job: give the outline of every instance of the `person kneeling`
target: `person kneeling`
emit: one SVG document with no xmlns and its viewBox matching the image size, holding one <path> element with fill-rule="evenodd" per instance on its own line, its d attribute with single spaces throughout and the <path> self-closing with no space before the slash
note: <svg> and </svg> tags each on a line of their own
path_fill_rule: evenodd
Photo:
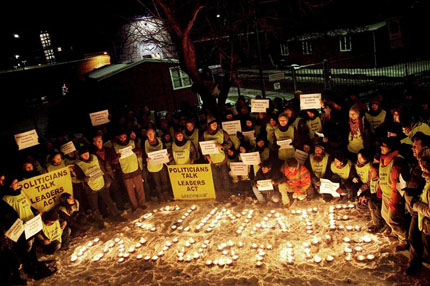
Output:
<svg viewBox="0 0 430 286">
<path fill-rule="evenodd" d="M 267 202 L 265 197 L 275 203 L 278 203 L 280 200 L 280 195 L 278 187 L 279 183 L 284 182 L 285 180 L 281 172 L 272 168 L 272 162 L 268 159 L 261 163 L 261 168 L 257 171 L 255 179 L 255 183 L 253 187 L 253 191 L 258 201 L 261 203 Z M 259 186 L 258 182 L 262 180 L 270 180 L 274 190 L 265 191 L 259 190 Z"/>
<path fill-rule="evenodd" d="M 42 214 L 42 219 L 43 225 L 42 230 L 37 236 L 40 243 L 43 251 L 48 254 L 52 254 L 61 248 L 68 248 L 69 240 L 71 232 L 70 228 L 66 227 L 67 223 L 65 220 L 60 222 L 58 213 L 56 209 L 53 209 L 49 211 Z"/>
</svg>

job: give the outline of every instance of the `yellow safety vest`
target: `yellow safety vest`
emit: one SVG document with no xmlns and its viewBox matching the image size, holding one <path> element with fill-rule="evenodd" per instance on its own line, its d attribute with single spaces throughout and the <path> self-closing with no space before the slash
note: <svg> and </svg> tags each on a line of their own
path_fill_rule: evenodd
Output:
<svg viewBox="0 0 430 286">
<path fill-rule="evenodd" d="M 360 130 L 358 130 L 358 131 L 353 137 L 350 131 L 348 137 L 348 144 L 347 149 L 352 153 L 353 153 L 357 154 L 360 150 L 364 148 L 364 141 Z"/>
<path fill-rule="evenodd" d="M 73 205 L 71 211 L 70 209 L 70 213 L 69 211 L 65 206 L 61 206 L 59 207 L 59 211 L 61 211 L 66 214 L 66 215 L 71 216 L 74 212 L 79 211 L 79 207 L 80 205 L 78 200 L 76 198 L 75 200 L 75 204 Z"/>
<path fill-rule="evenodd" d="M 420 197 L 421 201 L 422 202 L 428 205 L 429 205 L 428 194 L 430 187 L 430 182 L 426 182 L 425 186 L 422 193 Z M 418 212 L 418 226 L 420 231 L 424 230 L 423 229 L 423 221 L 425 216 Z"/>
<path fill-rule="evenodd" d="M 222 130 L 220 128 L 216 133 L 212 135 L 205 131 L 203 135 L 205 141 L 213 140 L 217 141 L 215 143 L 219 144 L 223 144 L 224 142 L 224 134 Z M 210 154 L 210 158 L 212 159 L 213 163 L 219 163 L 224 161 L 226 157 L 225 153 L 224 152 L 221 148 L 218 148 L 219 152 L 219 154 Z"/>
<path fill-rule="evenodd" d="M 341 168 L 340 169 L 335 166 L 334 163 L 335 162 L 332 162 L 330 167 L 332 173 L 337 175 L 343 180 L 344 180 L 348 179 L 352 165 L 351 161 L 348 160 L 346 164 Z"/>
<path fill-rule="evenodd" d="M 120 158 L 119 161 L 121 167 L 122 173 L 127 174 L 135 172 L 139 167 L 138 158 L 137 160 L 137 156 L 133 151 L 132 155 L 125 158 Z M 131 146 L 132 150 L 135 149 L 135 144 L 133 140 L 129 140 L 128 144 L 124 146 L 116 143 L 113 143 L 116 154 L 121 154 L 120 150 Z"/>
<path fill-rule="evenodd" d="M 357 174 L 359 177 L 362 183 L 367 184 L 369 181 L 369 177 L 370 163 L 366 163 L 364 166 L 360 167 L 356 164 L 355 166 Z"/>
<path fill-rule="evenodd" d="M 270 155 L 270 149 L 266 147 L 262 152 L 260 152 L 261 163 L 262 162 L 263 162 L 268 159 L 269 159 Z M 254 174 L 255 176 L 260 168 L 260 165 L 254 165 Z"/>
<path fill-rule="evenodd" d="M 370 190 L 371 194 L 376 194 L 378 190 L 379 182 L 379 178 L 375 178 L 370 181 Z"/>
<path fill-rule="evenodd" d="M 85 175 L 85 176 L 89 177 L 89 179 L 87 183 L 89 187 L 92 191 L 99 191 L 105 186 L 105 182 L 101 168 L 98 159 L 95 155 L 91 154 L 91 158 L 92 159 L 87 162 L 80 160 L 76 163 L 81 169 Z M 91 176 L 92 174 L 96 174 L 95 176 Z"/>
<path fill-rule="evenodd" d="M 401 140 L 400 141 L 401 144 L 404 144 L 413 145 L 413 143 L 409 137 L 407 136 Z"/>
<path fill-rule="evenodd" d="M 273 145 L 275 140 L 275 136 L 274 133 L 277 128 L 276 126 L 272 127 L 269 122 L 268 124 L 267 122 L 266 127 L 266 129 L 267 139 L 270 144 Z"/>
<path fill-rule="evenodd" d="M 146 154 L 153 152 L 158 151 L 163 149 L 163 145 L 161 139 L 157 137 L 156 139 L 157 139 L 158 144 L 154 146 L 150 144 L 148 140 L 145 141 L 145 150 Z M 163 167 L 163 164 L 151 164 L 151 161 L 148 161 L 147 166 L 149 172 L 154 173 L 161 171 Z"/>
<path fill-rule="evenodd" d="M 64 160 L 66 166 L 71 166 L 75 165 L 78 160 L 79 159 L 71 159 L 66 157 Z M 79 181 L 76 177 L 76 175 L 71 172 L 71 175 L 72 183 L 76 184 L 80 182 Z"/>
<path fill-rule="evenodd" d="M 278 128 L 275 129 L 275 137 L 277 141 L 280 141 L 290 139 L 294 142 L 294 128 L 291 124 L 288 129 L 284 132 L 283 132 Z M 295 149 L 293 146 L 292 148 L 284 149 L 279 149 L 278 152 L 278 158 L 282 160 L 286 160 L 286 159 L 294 157 L 295 153 Z"/>
<path fill-rule="evenodd" d="M 190 161 L 190 157 L 191 141 L 187 141 L 183 146 L 179 146 L 175 143 L 174 142 L 172 146 L 173 156 L 174 160 L 176 165 L 182 165 L 189 164 L 191 160 Z"/>
<path fill-rule="evenodd" d="M 49 172 L 53 171 L 66 167 L 66 165 L 63 159 L 60 164 L 57 166 L 58 165 L 53 165 L 50 163 L 47 164 L 47 171 Z"/>
<path fill-rule="evenodd" d="M 45 223 L 43 223 L 43 229 L 42 227 L 43 233 L 46 237 L 48 239 L 52 242 L 56 240 L 60 242 L 61 244 L 62 240 L 62 234 L 63 230 L 62 230 L 58 219 L 51 225 L 45 225 Z"/>
<path fill-rule="evenodd" d="M 183 134 L 184 138 L 190 141 L 194 144 L 195 150 L 199 150 L 199 130 L 196 128 L 195 128 L 191 136 L 188 136 L 184 131 Z"/>
<path fill-rule="evenodd" d="M 369 115 L 371 114 L 367 112 L 366 111 L 365 116 L 366 120 L 369 122 L 372 133 L 375 133 L 376 128 L 377 128 L 383 123 L 384 123 L 386 115 L 386 111 L 385 110 L 381 110 L 381 112 L 376 116 Z"/>
<path fill-rule="evenodd" d="M 412 141 L 412 139 L 417 132 L 421 132 L 425 134 L 426 135 L 430 135 L 430 127 L 426 123 L 420 122 L 411 130 L 411 132 L 407 135 Z"/>
<path fill-rule="evenodd" d="M 20 195 L 15 196 L 9 195 L 4 195 L 3 200 L 7 203 L 15 210 L 18 215 L 18 216 L 22 221 L 26 222 L 31 219 L 35 217 L 31 209 L 31 204 L 29 200 L 23 192 L 21 191 Z"/>
<path fill-rule="evenodd" d="M 315 132 L 320 132 L 323 130 L 321 121 L 320 117 L 317 117 L 312 120 L 306 120 L 306 123 L 308 127 L 309 131 L 309 138 L 311 139 L 315 138 Z"/>
<path fill-rule="evenodd" d="M 392 189 L 390 181 L 391 171 L 393 165 L 395 160 L 395 158 L 394 157 L 388 165 L 384 167 L 380 163 L 379 170 L 379 187 L 380 185 L 382 191 L 385 196 L 390 197 L 392 192 Z"/>
<path fill-rule="evenodd" d="M 299 122 L 302 118 L 300 117 L 296 117 L 295 121 L 292 123 L 293 126 L 297 131 Z"/>
<path fill-rule="evenodd" d="M 311 154 L 310 157 L 310 162 L 312 170 L 318 179 L 324 177 L 326 170 L 328 162 L 329 156 L 328 154 L 325 154 L 322 161 L 321 162 L 317 162 L 314 158 L 314 154 Z"/>
</svg>

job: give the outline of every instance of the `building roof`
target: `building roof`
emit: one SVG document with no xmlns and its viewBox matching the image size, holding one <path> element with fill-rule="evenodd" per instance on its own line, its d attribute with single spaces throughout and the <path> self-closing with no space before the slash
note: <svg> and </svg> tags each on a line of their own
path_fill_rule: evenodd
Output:
<svg viewBox="0 0 430 286">
<path fill-rule="evenodd" d="M 87 75 L 89 79 L 94 79 L 92 80 L 100 81 L 119 73 L 141 64 L 148 63 L 170 63 L 177 64 L 180 62 L 175 59 L 159 59 L 145 58 L 143 59 L 124 63 L 107 65 L 88 73 Z"/>
<path fill-rule="evenodd" d="M 287 40 L 288 41 L 286 42 L 311 40 L 316 39 L 328 37 L 332 37 L 343 36 L 353 34 L 366 32 L 373 31 L 377 30 L 387 25 L 385 21 L 381 21 L 383 22 L 380 22 L 368 25 L 351 28 L 344 28 L 320 32 L 303 34 L 298 36 L 293 37 Z"/>
</svg>

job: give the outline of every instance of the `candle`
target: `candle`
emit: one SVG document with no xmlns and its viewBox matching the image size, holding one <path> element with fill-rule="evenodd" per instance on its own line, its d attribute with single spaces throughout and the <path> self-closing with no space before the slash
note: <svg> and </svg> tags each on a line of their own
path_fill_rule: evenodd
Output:
<svg viewBox="0 0 430 286">
<path fill-rule="evenodd" d="M 140 248 L 141 247 L 141 243 L 137 243 L 135 246 L 135 248 Z"/>
<path fill-rule="evenodd" d="M 183 256 L 179 256 L 178 259 L 179 262 L 183 262 L 184 260 Z"/>
<path fill-rule="evenodd" d="M 293 246 L 290 242 L 286 242 L 288 243 L 286 244 L 288 248 L 292 248 Z"/>
<path fill-rule="evenodd" d="M 288 256 L 287 259 L 287 264 L 291 265 L 294 264 L 294 257 L 292 256 Z"/>
<path fill-rule="evenodd" d="M 121 263 L 124 262 L 125 259 L 122 257 L 120 258 L 119 259 L 118 261 Z"/>
<path fill-rule="evenodd" d="M 189 228 L 188 226 L 184 228 L 184 231 L 187 231 L 185 232 L 189 231 L 190 227 Z"/>
<path fill-rule="evenodd" d="M 190 245 L 191 245 L 189 241 L 188 240 L 185 244 L 186 247 L 190 247 Z"/>
<path fill-rule="evenodd" d="M 220 260 L 219 258 L 218 265 L 222 267 L 223 266 L 225 265 L 225 260 L 221 258 Z"/>
<path fill-rule="evenodd" d="M 319 242 L 318 238 L 314 236 L 312 242 L 312 244 L 316 245 L 316 244 L 320 243 Z"/>
<path fill-rule="evenodd" d="M 351 254 L 349 253 L 348 253 L 345 258 L 346 261 L 350 261 L 352 258 Z"/>
<path fill-rule="evenodd" d="M 261 267 L 263 263 L 261 261 L 257 261 L 256 264 L 257 267 Z"/>
<path fill-rule="evenodd" d="M 140 241 L 141 244 L 145 244 L 146 243 L 146 239 L 145 238 L 141 238 Z"/>
<path fill-rule="evenodd" d="M 95 243 L 96 243 L 101 239 L 97 238 L 96 238 L 92 241 Z"/>
<path fill-rule="evenodd" d="M 344 230 L 344 226 L 343 225 L 339 225 L 338 228 L 340 230 Z"/>
<path fill-rule="evenodd" d="M 334 257 L 330 255 L 329 254 L 326 258 L 327 263 L 328 262 L 332 262 L 334 259 Z"/>
<path fill-rule="evenodd" d="M 348 207 L 349 206 L 345 204 L 341 207 L 343 207 L 343 209 L 347 209 Z"/>
<path fill-rule="evenodd" d="M 127 252 L 123 254 L 124 259 L 125 258 L 128 258 L 130 254 Z"/>
<path fill-rule="evenodd" d="M 195 243 L 195 240 L 192 238 L 190 238 L 189 241 L 192 245 L 193 244 Z"/>
<path fill-rule="evenodd" d="M 330 242 L 331 240 L 332 239 L 330 235 L 325 235 L 325 237 L 324 237 L 326 242 Z"/>
<path fill-rule="evenodd" d="M 362 247 L 358 246 L 357 246 L 353 249 L 357 252 L 358 252 L 362 251 Z"/>
<path fill-rule="evenodd" d="M 176 237 L 175 238 L 174 237 L 172 241 L 174 242 L 172 243 L 177 243 L 178 242 L 178 238 Z"/>
<path fill-rule="evenodd" d="M 214 260 L 213 263 L 213 265 L 218 265 L 218 260 Z"/>
<path fill-rule="evenodd" d="M 235 262 L 238 258 L 238 256 L 237 255 L 233 255 L 232 258 Z"/>
<path fill-rule="evenodd" d="M 163 251 L 167 251 L 169 248 L 166 246 L 165 245 L 162 249 Z"/>
<path fill-rule="evenodd" d="M 367 235 L 366 235 L 362 237 L 362 240 L 367 243 L 371 242 L 371 238 Z"/>
<path fill-rule="evenodd" d="M 196 261 L 200 256 L 199 253 L 195 252 L 193 256 Z"/>
<path fill-rule="evenodd" d="M 352 231 L 353 227 L 349 225 L 347 227 L 346 225 L 346 229 L 349 231 Z"/>
<path fill-rule="evenodd" d="M 265 247 L 264 243 L 263 245 L 262 243 L 260 246 L 261 249 L 264 249 Z"/>
<path fill-rule="evenodd" d="M 316 263 L 320 263 L 322 259 L 320 256 L 316 255 L 314 257 L 314 262 Z"/>
<path fill-rule="evenodd" d="M 91 241 L 89 242 L 88 242 L 87 246 L 89 247 L 93 246 L 93 242 Z"/>
<path fill-rule="evenodd" d="M 206 263 L 207 266 L 212 266 L 212 261 L 211 260 L 207 260 Z"/>
<path fill-rule="evenodd" d="M 73 254 L 71 257 L 71 261 L 73 262 L 77 260 L 78 256 L 77 258 L 77 255 Z"/>
<path fill-rule="evenodd" d="M 367 259 L 370 260 L 372 260 L 376 257 L 372 254 L 368 254 L 370 255 L 367 255 Z"/>
<path fill-rule="evenodd" d="M 251 248 L 255 249 L 259 246 L 255 243 L 253 243 L 251 247 Z"/>
<path fill-rule="evenodd" d="M 361 229 L 362 228 L 358 225 L 357 225 L 354 227 L 355 231 L 360 231 Z"/>
<path fill-rule="evenodd" d="M 345 253 L 350 254 L 352 251 L 352 249 L 348 247 L 345 247 L 344 249 Z"/>
<path fill-rule="evenodd" d="M 229 258 L 226 259 L 226 264 L 228 265 L 232 265 L 232 260 Z"/>
<path fill-rule="evenodd" d="M 146 261 L 149 261 L 151 258 L 152 257 L 148 255 L 144 257 L 145 262 Z"/>
<path fill-rule="evenodd" d="M 156 230 L 155 226 L 154 228 L 153 226 L 150 230 L 151 232 L 155 232 Z"/>
<path fill-rule="evenodd" d="M 234 246 L 234 242 L 231 240 L 229 240 L 227 244 L 230 248 L 231 247 Z"/>
<path fill-rule="evenodd" d="M 187 255 L 185 259 L 186 262 L 190 262 L 192 259 L 190 255 Z"/>
<path fill-rule="evenodd" d="M 353 208 L 356 206 L 353 204 L 349 204 L 348 207 L 352 209 Z"/>
<path fill-rule="evenodd" d="M 345 215 L 341 218 L 344 220 L 348 220 L 350 218 L 346 215 Z"/>
<path fill-rule="evenodd" d="M 152 258 L 153 261 L 157 261 L 158 260 L 158 256 L 156 255 L 155 254 Z"/>
<path fill-rule="evenodd" d="M 115 238 L 114 240 L 115 242 L 119 242 L 121 240 L 119 238 Z"/>
<path fill-rule="evenodd" d="M 206 244 L 202 244 L 201 246 L 203 249 L 207 248 L 207 245 Z"/>
<path fill-rule="evenodd" d="M 136 250 L 135 249 L 134 247 L 130 247 L 128 251 L 128 252 L 132 253 Z"/>
<path fill-rule="evenodd" d="M 258 261 L 262 261 L 264 258 L 262 256 L 258 255 L 256 255 L 256 257 Z"/>
<path fill-rule="evenodd" d="M 267 245 L 266 249 L 268 250 L 272 250 L 273 249 L 272 245 L 268 244 L 270 245 Z"/>
<path fill-rule="evenodd" d="M 358 255 L 357 258 L 358 261 L 364 261 L 365 260 L 365 256 L 361 255 Z"/>
<path fill-rule="evenodd" d="M 222 251 L 223 255 L 228 255 L 229 252 L 227 250 L 223 250 L 225 251 Z"/>
<path fill-rule="evenodd" d="M 169 241 L 166 241 L 165 244 L 168 248 L 169 247 L 173 244 Z"/>
</svg>

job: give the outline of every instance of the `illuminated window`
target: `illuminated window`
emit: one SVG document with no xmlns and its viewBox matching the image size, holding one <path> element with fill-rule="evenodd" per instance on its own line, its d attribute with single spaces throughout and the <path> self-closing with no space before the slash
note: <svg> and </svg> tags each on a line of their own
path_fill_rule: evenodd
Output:
<svg viewBox="0 0 430 286">
<path fill-rule="evenodd" d="M 289 55 L 289 51 L 288 44 L 286 43 L 281 43 L 280 46 L 280 51 L 282 56 L 287 56 Z"/>
<path fill-rule="evenodd" d="M 303 55 L 311 55 L 312 53 L 312 46 L 310 42 L 311 41 L 303 41 L 302 44 L 302 49 Z"/>
<path fill-rule="evenodd" d="M 345 35 L 347 36 L 343 36 L 339 39 L 340 49 L 341 52 L 348 52 L 352 50 L 351 40 L 351 36 L 349 35 Z"/>
<path fill-rule="evenodd" d="M 54 51 L 52 48 L 52 45 L 49 33 L 45 31 L 40 33 L 40 38 L 41 42 L 44 52 L 45 58 L 48 63 L 52 63 L 55 62 L 55 58 Z"/>
<path fill-rule="evenodd" d="M 192 82 L 188 75 L 177 66 L 178 67 L 173 67 L 169 68 L 172 85 L 174 90 L 190 87 L 192 84 Z"/>
</svg>

